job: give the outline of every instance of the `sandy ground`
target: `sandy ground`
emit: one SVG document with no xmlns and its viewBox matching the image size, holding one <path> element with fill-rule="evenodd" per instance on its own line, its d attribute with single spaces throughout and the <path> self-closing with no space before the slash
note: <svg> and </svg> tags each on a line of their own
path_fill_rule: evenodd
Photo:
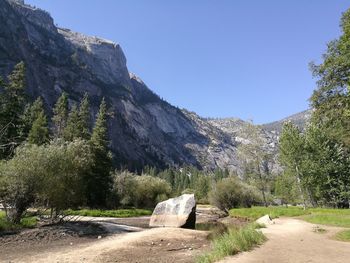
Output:
<svg viewBox="0 0 350 263">
<path fill-rule="evenodd" d="M 331 263 L 343 263 L 350 262 L 350 243 L 337 241 L 332 239 L 334 235 L 340 228 L 321 226 L 318 227 L 328 230 L 326 233 L 319 233 L 315 232 L 315 225 L 296 219 L 284 218 L 274 220 L 275 224 L 271 225 L 267 228 L 262 230 L 269 240 L 260 247 L 252 251 L 242 253 L 236 256 L 230 257 L 220 262 L 223 263 Z"/>
<path fill-rule="evenodd" d="M 25 230 L 17 234 L 4 236 L 0 236 L 0 262 L 136 262 L 181 262 L 185 263 L 194 262 L 196 255 L 206 251 L 211 247 L 208 238 L 209 232 L 181 229 L 171 229 L 166 228 L 152 229 L 148 227 L 150 216 L 133 218 L 85 217 L 78 217 L 66 218 L 74 221 L 68 224 L 75 226 L 67 229 L 67 224 L 59 226 L 40 227 L 35 229 Z M 198 208 L 197 222 L 204 223 L 216 221 L 220 218 L 217 209 L 209 208 L 202 209 Z"/>
<path fill-rule="evenodd" d="M 209 242 L 206 237 L 208 233 L 204 231 L 170 228 L 157 228 L 153 229 L 148 229 L 143 231 L 124 234 L 113 235 L 92 243 L 73 245 L 69 247 L 63 247 L 41 252 L 23 254 L 19 253 L 10 259 L 2 259 L 0 262 L 64 262 L 121 262 L 129 262 L 133 263 L 140 262 L 150 263 L 161 262 L 179 262 L 184 263 L 193 262 L 195 256 L 209 249 Z"/>
<path fill-rule="evenodd" d="M 142 227 L 147 225 L 149 217 L 120 219 L 108 218 L 81 218 L 80 221 L 88 221 L 88 225 L 83 227 L 72 226 L 67 229 L 62 226 L 47 229 L 43 228 L 23 231 L 22 233 L 8 237 L 0 237 L 0 262 L 52 262 L 61 263 L 90 262 L 167 263 L 190 263 L 195 261 L 196 256 L 206 252 L 210 249 L 210 243 L 207 231 L 202 231 L 172 228 L 160 228 L 146 229 Z M 341 228 L 318 226 L 327 230 L 324 234 L 315 232 L 317 226 L 297 219 L 283 218 L 275 220 L 275 223 L 262 230 L 268 238 L 267 242 L 252 251 L 224 259 L 221 263 L 343 263 L 350 262 L 350 243 L 337 241 L 332 239 L 336 232 L 341 230 Z M 198 217 L 200 222 L 207 222 L 227 220 L 218 218 L 216 213 L 209 211 L 202 210 Z M 93 226 L 96 224 L 109 233 L 105 233 Z M 239 224 L 246 223 L 233 221 L 232 224 Z M 92 220 L 94 225 L 90 225 Z"/>
</svg>

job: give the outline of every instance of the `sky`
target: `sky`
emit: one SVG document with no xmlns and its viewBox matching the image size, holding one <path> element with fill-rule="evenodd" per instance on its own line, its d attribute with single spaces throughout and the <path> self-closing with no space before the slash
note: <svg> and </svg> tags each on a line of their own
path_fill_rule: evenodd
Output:
<svg viewBox="0 0 350 263">
<path fill-rule="evenodd" d="M 120 44 L 127 58 L 128 69 L 137 75 L 155 92 L 173 105 L 193 111 L 204 117 L 237 117 L 260 124 L 278 120 L 308 108 L 309 104 L 308 100 L 316 86 L 316 82 L 309 70 L 309 62 L 314 61 L 319 63 L 329 41 L 336 38 L 341 34 L 339 24 L 341 15 L 350 5 L 349 0 L 177 0 L 25 0 L 26 3 L 45 9 L 50 13 L 59 27 L 63 27 L 89 35 L 97 36 L 108 39 Z"/>
</svg>

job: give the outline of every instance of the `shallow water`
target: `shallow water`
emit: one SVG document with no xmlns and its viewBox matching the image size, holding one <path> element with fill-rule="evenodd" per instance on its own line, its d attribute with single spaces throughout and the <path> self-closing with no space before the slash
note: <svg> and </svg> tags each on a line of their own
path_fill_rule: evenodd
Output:
<svg viewBox="0 0 350 263">
<path fill-rule="evenodd" d="M 205 231 L 210 231 L 210 234 L 208 235 L 208 239 L 212 239 L 227 232 L 228 231 L 228 227 L 224 224 L 219 222 L 208 222 L 206 223 L 197 223 L 196 226 L 196 230 Z"/>
</svg>

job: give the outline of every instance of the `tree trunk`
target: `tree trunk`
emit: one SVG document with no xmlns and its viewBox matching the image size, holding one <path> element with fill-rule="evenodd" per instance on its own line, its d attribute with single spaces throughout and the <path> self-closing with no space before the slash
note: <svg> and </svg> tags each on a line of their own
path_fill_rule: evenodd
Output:
<svg viewBox="0 0 350 263">
<path fill-rule="evenodd" d="M 297 182 L 298 186 L 303 202 L 303 209 L 306 210 L 306 202 L 305 197 L 303 191 L 301 187 L 301 181 L 298 167 L 297 165 L 295 168 L 296 169 L 297 177 Z"/>
<path fill-rule="evenodd" d="M 13 223 L 16 224 L 20 224 L 22 216 L 25 210 L 20 208 L 19 209 L 17 208 L 10 208 L 8 212 L 8 220 Z"/>
<path fill-rule="evenodd" d="M 268 207 L 268 204 L 266 198 L 265 192 L 265 188 L 263 180 L 261 173 L 261 169 L 260 168 L 259 162 L 257 162 L 257 167 L 259 178 L 261 185 L 261 190 L 262 194 L 265 207 Z"/>
</svg>

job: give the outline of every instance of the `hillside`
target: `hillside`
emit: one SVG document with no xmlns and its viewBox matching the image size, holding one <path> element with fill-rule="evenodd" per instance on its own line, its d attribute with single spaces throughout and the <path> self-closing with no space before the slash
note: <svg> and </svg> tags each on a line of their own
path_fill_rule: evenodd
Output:
<svg viewBox="0 0 350 263">
<path fill-rule="evenodd" d="M 48 114 L 52 116 L 52 108 L 57 99 L 64 90 L 69 95 L 70 106 L 79 101 L 85 92 L 89 94 L 92 105 L 91 117 L 94 118 L 100 101 L 104 96 L 114 117 L 109 120 L 111 148 L 116 163 L 133 169 L 139 169 L 145 165 L 150 165 L 159 167 L 187 165 L 193 165 L 203 169 L 228 168 L 233 171 L 239 169 L 236 152 L 238 142 L 236 133 L 245 122 L 237 119 L 208 120 L 186 110 L 181 110 L 171 105 L 152 92 L 142 80 L 128 70 L 126 58 L 120 45 L 111 41 L 96 37 L 88 36 L 66 29 L 56 27 L 50 14 L 43 10 L 27 5 L 22 1 L 8 0 L 0 0 L 0 76 L 6 76 L 17 62 L 24 61 L 27 67 L 26 78 L 28 95 L 33 99 L 42 96 Z M 276 148 L 277 138 L 272 129 L 279 129 L 279 122 L 262 126 L 267 133 L 267 144 Z"/>
<path fill-rule="evenodd" d="M 279 121 L 277 121 L 265 124 L 262 125 L 262 128 L 267 131 L 270 132 L 272 131 L 281 132 L 284 121 L 285 122 L 291 121 L 301 129 L 303 129 L 306 125 L 308 120 L 310 119 L 312 111 L 310 110 L 306 110 L 299 113 L 295 114 L 292 115 Z"/>
</svg>

